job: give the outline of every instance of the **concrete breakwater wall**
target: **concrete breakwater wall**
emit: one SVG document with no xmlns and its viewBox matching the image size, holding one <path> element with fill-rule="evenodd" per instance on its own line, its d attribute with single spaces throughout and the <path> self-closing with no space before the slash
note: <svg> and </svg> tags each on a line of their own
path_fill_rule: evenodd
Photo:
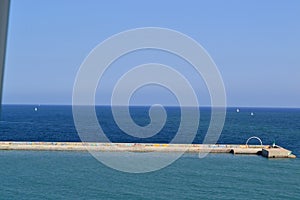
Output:
<svg viewBox="0 0 300 200">
<path fill-rule="evenodd" d="M 88 142 L 90 143 L 82 142 L 30 142 L 2 141 L 0 144 L 0 150 L 32 150 L 63 151 L 85 151 L 89 150 L 91 151 L 114 152 L 123 152 L 127 151 L 132 152 L 177 152 L 200 153 L 223 153 L 246 154 L 260 154 L 266 157 L 275 158 L 279 157 L 284 158 L 284 157 L 289 158 L 295 157 L 290 151 L 278 146 L 277 145 L 275 149 L 268 145 L 248 145 L 226 144 L 168 144 L 146 143 L 98 143 Z"/>
<path fill-rule="evenodd" d="M 268 148 L 268 145 L 239 145 L 217 144 L 168 144 L 146 143 L 95 143 L 91 142 L 87 143 L 75 142 L 0 142 L 0 150 L 61 150 L 65 150 L 84 151 L 88 150 L 103 151 L 117 151 L 147 152 L 151 152 L 155 151 L 160 152 L 185 152 L 183 151 L 192 152 L 203 152 L 230 153 L 233 149 L 237 152 L 243 152 L 237 149 L 251 149 L 255 153 L 262 150 L 262 148 Z"/>
</svg>

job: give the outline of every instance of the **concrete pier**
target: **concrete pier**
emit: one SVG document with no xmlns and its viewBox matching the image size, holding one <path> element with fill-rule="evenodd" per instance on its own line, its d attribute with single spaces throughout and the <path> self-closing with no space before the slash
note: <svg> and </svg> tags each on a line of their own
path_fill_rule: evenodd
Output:
<svg viewBox="0 0 300 200">
<path fill-rule="evenodd" d="M 277 146 L 274 148 L 269 145 L 247 145 L 225 144 L 167 144 L 145 143 L 95 143 L 91 142 L 87 143 L 75 142 L 30 142 L 2 141 L 0 144 L 0 150 L 35 150 L 39 151 L 43 150 L 50 151 L 85 151 L 89 150 L 91 151 L 114 152 L 122 152 L 126 151 L 133 152 L 176 152 L 199 153 L 222 153 L 245 154 L 258 154 L 268 158 L 295 158 L 291 151 L 285 149 L 281 147 Z"/>
<path fill-rule="evenodd" d="M 269 158 L 296 158 L 296 156 L 292 154 L 292 152 L 288 150 L 278 146 L 274 147 L 276 148 L 263 148 L 262 151 L 262 156 Z"/>
</svg>

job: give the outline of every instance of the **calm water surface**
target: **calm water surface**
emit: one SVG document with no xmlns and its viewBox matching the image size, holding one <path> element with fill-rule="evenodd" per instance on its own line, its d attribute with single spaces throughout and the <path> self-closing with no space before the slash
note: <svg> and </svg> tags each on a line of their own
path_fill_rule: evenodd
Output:
<svg viewBox="0 0 300 200">
<path fill-rule="evenodd" d="M 14 151 L 0 151 L 0 199 L 131 199 L 266 199 L 300 199 L 300 159 L 283 159 L 269 160 L 259 156 L 236 156 L 229 154 L 211 154 L 203 159 L 199 159 L 196 154 L 187 154 L 171 165 L 159 171 L 143 174 L 130 174 L 117 171 L 109 168 L 100 163 L 89 154 L 85 152 Z M 225 126 L 218 143 L 244 144 L 248 137 L 255 135 L 261 138 L 265 144 L 270 144 L 275 140 L 277 144 L 292 150 L 299 158 L 300 154 L 300 109 L 241 108 L 238 114 L 235 108 L 228 108 Z M 74 125 L 70 106 L 39 106 L 37 112 L 33 111 L 36 106 L 7 106 L 3 107 L 1 124 L 0 140 L 45 141 L 79 141 Z M 124 133 L 116 126 L 109 107 L 97 107 L 99 122 L 107 135 L 113 142 L 169 142 L 176 134 L 180 117 L 180 109 L 175 107 L 167 108 L 168 119 L 164 128 L 156 135 L 150 138 L 140 139 L 132 137 Z M 193 143 L 201 143 L 208 127 L 210 115 L 210 108 L 200 108 L 201 114 L 200 127 Z M 131 114 L 136 123 L 143 125 L 149 124 L 148 107 L 131 107 Z M 258 143 L 254 139 L 253 143 Z M 254 116 L 249 115 L 253 112 Z"/>
</svg>

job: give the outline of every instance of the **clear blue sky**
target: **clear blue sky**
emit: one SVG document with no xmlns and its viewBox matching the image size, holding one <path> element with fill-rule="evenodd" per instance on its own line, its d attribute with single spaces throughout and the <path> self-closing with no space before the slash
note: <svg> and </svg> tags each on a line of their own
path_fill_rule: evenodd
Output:
<svg viewBox="0 0 300 200">
<path fill-rule="evenodd" d="M 300 1 L 201 1 L 163 1 L 159 0 L 147 1 L 109 1 L 87 0 L 12 0 L 11 5 L 6 67 L 4 83 L 4 92 L 3 103 L 8 104 L 12 103 L 31 104 L 71 104 L 73 85 L 77 71 L 83 60 L 96 45 L 108 37 L 121 31 L 134 28 L 150 26 L 169 28 L 182 32 L 193 38 L 205 48 L 214 60 L 222 74 L 226 89 L 228 106 L 259 106 L 300 107 Z M 138 58 L 143 61 L 163 60 L 182 68 L 185 74 L 195 87 L 202 106 L 209 104 L 208 94 L 203 85 L 184 64 L 169 55 L 162 55 L 158 52 L 144 52 L 139 53 L 129 61 L 120 60 L 119 64 L 128 66 L 135 63 L 133 59 Z M 134 102 L 138 104 L 149 103 L 149 99 L 154 98 L 150 101 L 161 101 L 166 104 L 174 104 L 174 97 L 160 88 L 144 88 L 136 96 Z M 110 70 L 103 81 L 107 81 L 103 86 L 96 98 L 98 104 L 108 104 L 112 83 L 121 73 L 120 67 L 115 67 Z"/>
</svg>

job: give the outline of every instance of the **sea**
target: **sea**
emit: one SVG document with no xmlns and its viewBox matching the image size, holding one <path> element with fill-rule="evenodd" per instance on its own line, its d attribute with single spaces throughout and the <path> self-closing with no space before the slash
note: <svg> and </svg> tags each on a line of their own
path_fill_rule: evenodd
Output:
<svg viewBox="0 0 300 200">
<path fill-rule="evenodd" d="M 209 154 L 203 158 L 199 158 L 198 154 L 191 154 L 187 153 L 171 164 L 162 169 L 146 173 L 126 173 L 108 167 L 96 159 L 87 152 L 53 151 L 0 151 L 0 199 L 300 199 L 300 108 L 228 108 L 224 127 L 217 143 L 222 144 L 245 144 L 248 138 L 255 136 L 259 137 L 264 144 L 276 144 L 292 151 L 299 158 L 293 159 L 269 159 L 256 155 Z M 0 141 L 50 141 L 79 142 L 80 138 L 75 128 L 71 106 L 45 105 L 3 105 L 1 110 L 0 133 Z M 170 143 L 175 136 L 180 124 L 181 109 L 177 107 L 165 107 L 167 117 L 165 125 L 156 135 L 146 138 L 139 138 L 126 134 L 116 123 L 113 116 L 111 106 L 95 106 L 99 123 L 110 142 L 119 142 Z M 200 107 L 200 114 L 199 127 L 193 143 L 202 143 L 210 123 L 211 111 L 209 107 Z M 133 122 L 141 126 L 145 126 L 150 123 L 149 106 L 133 106 L 129 108 Z M 248 144 L 259 144 L 259 140 L 251 139 Z"/>
</svg>

